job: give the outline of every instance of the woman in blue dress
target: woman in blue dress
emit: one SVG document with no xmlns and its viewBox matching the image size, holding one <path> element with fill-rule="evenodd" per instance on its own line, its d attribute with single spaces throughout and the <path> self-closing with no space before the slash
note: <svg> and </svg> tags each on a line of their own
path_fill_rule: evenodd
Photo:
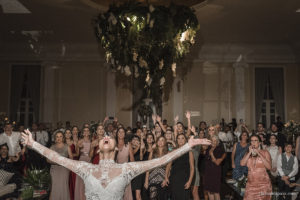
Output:
<svg viewBox="0 0 300 200">
<path fill-rule="evenodd" d="M 233 170 L 232 175 L 233 179 L 237 180 L 243 176 L 243 175 L 247 175 L 248 171 L 248 170 L 247 166 L 242 166 L 241 167 L 240 162 L 244 156 L 249 147 L 249 136 L 248 132 L 245 131 L 244 130 L 240 136 L 240 142 L 235 143 L 233 148 L 232 155 L 232 166 Z"/>
</svg>

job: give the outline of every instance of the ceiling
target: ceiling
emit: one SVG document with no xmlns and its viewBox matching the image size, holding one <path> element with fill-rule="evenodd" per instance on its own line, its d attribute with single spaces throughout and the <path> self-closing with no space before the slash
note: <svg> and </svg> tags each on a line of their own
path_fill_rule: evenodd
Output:
<svg viewBox="0 0 300 200">
<path fill-rule="evenodd" d="M 300 12 L 296 12 L 300 7 L 300 1 L 296 0 L 206 0 L 173 0 L 173 2 L 194 7 L 200 23 L 201 29 L 198 39 L 205 43 L 270 43 L 274 44 L 278 43 L 282 43 L 291 45 L 300 44 Z M 96 41 L 91 24 L 91 20 L 101 11 L 106 10 L 109 3 L 114 2 L 114 3 L 123 2 L 124 0 L 43 0 L 0 0 L 0 43 L 15 43 L 26 42 L 29 38 L 28 34 L 21 31 L 42 31 L 42 37 L 38 37 L 39 41 L 47 42 L 84 43 L 95 43 Z M 158 2 L 166 4 L 171 1 L 148 0 L 151 3 L 157 4 Z M 14 13 L 19 9 L 22 13 Z M 26 14 L 26 9 L 30 12 Z"/>
</svg>

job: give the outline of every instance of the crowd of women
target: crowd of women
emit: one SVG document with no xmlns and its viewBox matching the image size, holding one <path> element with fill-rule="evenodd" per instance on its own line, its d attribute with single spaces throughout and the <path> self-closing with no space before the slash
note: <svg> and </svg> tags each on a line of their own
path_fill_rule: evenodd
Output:
<svg viewBox="0 0 300 200">
<path fill-rule="evenodd" d="M 50 148 L 65 157 L 82 161 L 98 164 L 101 159 L 99 155 L 99 141 L 107 134 L 116 139 L 117 153 L 114 160 L 118 163 L 149 160 L 161 157 L 186 144 L 190 136 L 211 139 L 211 145 L 204 145 L 195 147 L 189 152 L 165 166 L 159 167 L 138 176 L 126 187 L 124 195 L 125 200 L 135 199 L 140 200 L 168 199 L 181 200 L 189 199 L 200 200 L 199 190 L 205 199 L 216 200 L 225 198 L 220 196 L 221 184 L 232 170 L 232 178 L 238 181 L 244 177 L 248 177 L 244 199 L 272 199 L 272 180 L 280 185 L 279 189 L 282 193 L 278 198 L 289 199 L 293 196 L 289 193 L 297 184 L 295 178 L 298 171 L 298 159 L 291 154 L 293 146 L 286 144 L 285 137 L 278 131 L 278 124 L 272 124 L 270 133 L 266 133 L 262 123 L 257 124 L 257 131 L 250 132 L 245 124 L 233 125 L 229 126 L 222 124 L 207 126 L 205 122 L 201 122 L 197 128 L 191 125 L 191 113 L 186 111 L 187 127 L 175 117 L 173 125 L 168 125 L 167 121 L 156 115 L 152 116 L 154 127 L 150 129 L 138 122 L 135 128 L 125 127 L 115 117 L 112 121 L 107 116 L 103 122 L 96 125 L 94 133 L 90 124 L 84 124 L 82 128 L 75 126 L 54 131 L 52 136 L 53 142 Z M 82 179 L 74 173 L 59 165 L 48 160 L 52 180 L 50 200 L 85 200 L 85 187 Z M 22 149 L 21 153 L 16 153 L 17 157 L 9 155 L 8 150 L 13 145 L 4 143 L 1 147 L 1 154 L 0 163 L 2 168 L 22 158 L 22 162 L 26 163 L 26 158 L 37 155 L 30 154 L 30 150 Z M 6 125 L 4 131 L 5 137 L 10 137 L 8 133 L 12 125 Z M 296 152 L 298 158 L 300 149 L 297 145 Z M 23 169 L 27 167 L 25 163 Z"/>
</svg>

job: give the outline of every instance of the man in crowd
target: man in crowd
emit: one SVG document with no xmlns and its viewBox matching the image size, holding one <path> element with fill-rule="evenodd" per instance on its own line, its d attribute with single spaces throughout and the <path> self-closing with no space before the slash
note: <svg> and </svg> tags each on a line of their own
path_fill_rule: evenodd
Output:
<svg viewBox="0 0 300 200">
<path fill-rule="evenodd" d="M 279 146 L 283 149 L 284 149 L 286 141 L 287 141 L 285 135 L 284 135 L 281 133 L 280 133 L 276 124 L 277 123 L 272 123 L 271 126 L 271 130 L 269 134 L 267 136 L 267 141 L 269 145 L 270 134 L 271 135 L 273 134 L 277 136 L 278 140 L 278 146 Z"/>
<path fill-rule="evenodd" d="M 14 157 L 15 156 L 19 153 L 21 152 L 20 141 L 21 137 L 20 132 L 15 132 L 13 131 L 13 127 L 11 123 L 6 123 L 4 127 L 4 131 L 1 135 L 0 133 L 0 145 L 6 143 L 8 144 L 9 150 L 8 154 L 10 157 Z"/>
<path fill-rule="evenodd" d="M 257 128 L 256 133 L 258 135 L 262 134 L 266 136 L 267 133 L 265 131 L 264 124 L 262 122 L 258 122 L 257 124 Z"/>
<path fill-rule="evenodd" d="M 48 142 L 49 139 L 48 134 L 44 129 L 44 127 L 42 123 L 38 124 L 34 123 L 32 125 L 32 135 L 35 140 L 36 141 L 44 146 L 46 146 Z"/>
<path fill-rule="evenodd" d="M 220 140 L 221 140 L 224 146 L 224 147 L 226 154 L 225 162 L 223 162 L 222 169 L 222 177 L 224 181 L 226 177 L 226 174 L 230 168 L 232 162 L 231 161 L 231 155 L 233 148 L 233 135 L 230 130 L 231 130 L 229 126 L 227 125 L 225 125 L 224 128 L 224 132 L 222 131 L 220 131 L 218 135 Z"/>
<path fill-rule="evenodd" d="M 281 121 L 281 117 L 279 116 L 277 116 L 276 120 L 276 124 L 279 132 L 281 132 L 284 127 L 284 123 Z"/>
<path fill-rule="evenodd" d="M 237 138 L 239 142 L 240 140 L 240 136 L 242 132 L 247 131 L 249 135 L 249 137 L 250 137 L 252 133 L 251 133 L 246 125 L 242 119 L 241 118 L 239 125 L 237 125 L 235 131 L 234 130 L 234 134 Z"/>
<path fill-rule="evenodd" d="M 298 172 L 298 162 L 297 158 L 293 155 L 292 154 L 293 145 L 289 143 L 285 143 L 285 153 L 279 155 L 277 162 L 278 178 L 278 185 L 279 193 L 281 193 L 279 196 L 279 200 L 287 199 L 290 200 L 292 196 L 290 192 L 291 192 L 291 190 L 290 183 L 294 183 L 295 181 L 295 177 Z"/>
</svg>

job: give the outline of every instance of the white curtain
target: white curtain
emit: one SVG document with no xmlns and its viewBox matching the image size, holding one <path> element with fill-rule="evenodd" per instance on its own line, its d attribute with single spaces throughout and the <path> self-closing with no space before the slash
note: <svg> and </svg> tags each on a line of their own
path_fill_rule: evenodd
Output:
<svg viewBox="0 0 300 200">
<path fill-rule="evenodd" d="M 284 110 L 284 87 L 283 82 L 284 84 L 283 77 L 283 69 L 281 68 L 274 68 L 269 71 L 270 84 L 272 89 L 272 91 L 275 103 L 276 110 L 281 119 L 285 119 Z"/>
<path fill-rule="evenodd" d="M 255 104 L 256 118 L 256 123 L 258 123 L 259 122 L 262 108 L 262 104 L 264 96 L 265 88 L 266 85 L 268 80 L 268 69 L 266 68 L 256 68 L 255 71 L 255 100 L 256 106 Z"/>
<path fill-rule="evenodd" d="M 29 66 L 31 67 L 27 67 L 27 72 L 28 82 L 27 84 L 29 92 L 30 97 L 32 101 L 33 106 L 33 110 L 36 122 L 40 121 L 39 120 L 40 100 L 40 66 Z"/>
<path fill-rule="evenodd" d="M 10 114 L 11 120 L 17 121 L 17 114 L 19 107 L 22 95 L 22 92 L 24 85 L 25 76 L 27 76 L 27 89 L 29 92 L 30 97 L 32 101 L 34 113 L 36 121 L 38 121 L 39 117 L 40 94 L 40 66 L 29 66 L 23 65 L 19 66 L 13 66 L 12 68 L 11 79 L 11 83 Z"/>
<path fill-rule="evenodd" d="M 261 112 L 265 89 L 268 79 L 270 80 L 270 84 L 272 91 L 274 99 L 276 109 L 279 116 L 283 119 L 284 119 L 284 100 L 283 69 L 281 68 L 256 68 L 255 71 L 255 100 L 256 104 L 255 108 L 256 112 L 256 123 L 259 122 Z"/>
<path fill-rule="evenodd" d="M 14 66 L 12 67 L 11 76 L 11 86 L 10 105 L 10 120 L 15 121 L 17 121 L 17 113 L 19 108 L 22 92 L 23 86 L 26 70 L 24 67 L 20 66 Z"/>
</svg>

